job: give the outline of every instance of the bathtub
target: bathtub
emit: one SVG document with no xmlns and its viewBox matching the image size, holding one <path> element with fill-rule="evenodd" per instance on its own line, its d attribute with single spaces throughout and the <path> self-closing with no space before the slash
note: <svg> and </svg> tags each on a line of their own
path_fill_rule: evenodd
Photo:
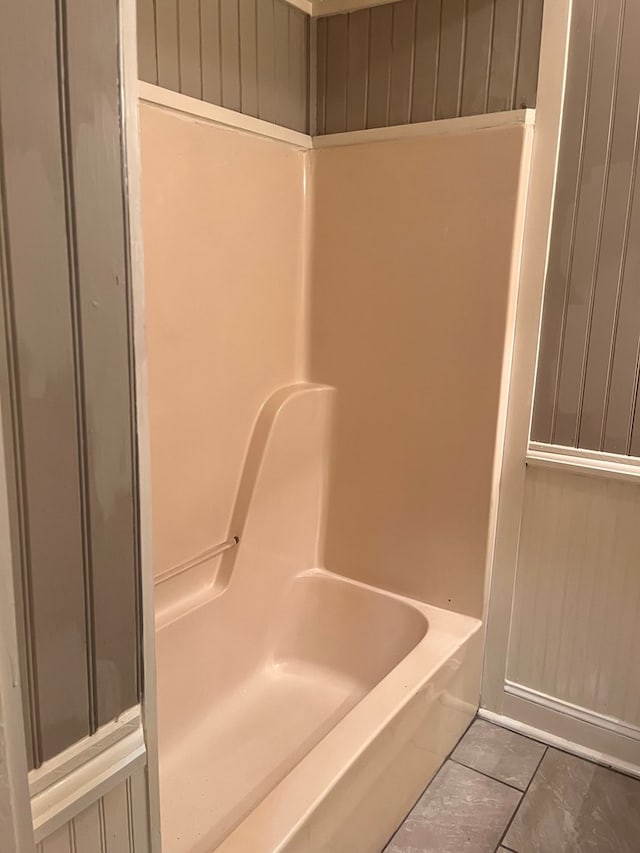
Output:
<svg viewBox="0 0 640 853">
<path fill-rule="evenodd" d="M 157 633 L 160 769 L 163 848 L 167 853 L 254 853 L 333 851 L 337 853 L 378 853 L 474 716 L 478 701 L 481 666 L 481 622 L 382 590 L 322 568 L 323 521 L 332 391 L 322 386 L 299 385 L 279 391 L 266 405 L 257 423 L 229 531 L 241 540 L 233 551 L 204 561 L 158 588 Z"/>
</svg>

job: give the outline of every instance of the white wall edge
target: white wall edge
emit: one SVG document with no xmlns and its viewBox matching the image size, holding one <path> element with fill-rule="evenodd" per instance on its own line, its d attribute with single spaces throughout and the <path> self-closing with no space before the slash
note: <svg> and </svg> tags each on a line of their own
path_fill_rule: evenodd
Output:
<svg viewBox="0 0 640 853">
<path fill-rule="evenodd" d="M 309 15 L 312 16 L 314 15 L 314 5 L 313 0 L 285 0 L 288 4 L 295 7 Z"/>
<path fill-rule="evenodd" d="M 269 138 L 292 145 L 301 149 L 310 149 L 312 145 L 312 138 L 305 134 L 250 116 L 191 97 L 144 81 L 138 81 L 138 95 L 141 102 L 184 114 L 193 118 L 243 131 L 251 134 Z"/>
<path fill-rule="evenodd" d="M 146 752 L 143 728 L 138 710 L 138 723 L 132 731 L 125 722 L 121 725 L 127 730 L 124 735 L 114 743 L 96 752 L 92 742 L 96 736 L 87 738 L 72 747 L 56 758 L 74 765 L 70 772 L 60 775 L 54 772 L 50 775 L 51 783 L 31 798 L 34 839 L 38 843 L 83 811 L 128 777 L 139 767 L 146 764 Z"/>
<path fill-rule="evenodd" d="M 636 458 L 546 444 L 530 442 L 527 454 L 527 465 L 534 467 L 562 470 L 566 472 L 595 477 L 640 483 L 640 459 Z"/>
<path fill-rule="evenodd" d="M 552 220 L 566 80 L 572 0 L 558 0 L 544 4 L 540 67 L 530 183 L 527 205 L 521 267 L 520 291 L 518 301 L 504 442 L 493 559 L 491 566 L 482 690 L 482 705 L 497 713 L 503 713 L 504 692 L 522 508 L 525 487 L 526 463 L 536 358 Z"/>
<path fill-rule="evenodd" d="M 124 126 L 124 158 L 128 195 L 128 224 L 130 244 L 131 293 L 136 393 L 137 459 L 139 513 L 140 598 L 143 669 L 142 676 L 142 724 L 146 746 L 146 782 L 148 802 L 148 823 L 150 853 L 162 853 L 160 809 L 156 668 L 156 646 L 153 573 L 151 499 L 151 462 L 147 367 L 146 326 L 142 216 L 141 165 L 138 86 L 137 25 L 136 0 L 125 0 L 120 5 L 121 98 Z"/>
<path fill-rule="evenodd" d="M 313 137 L 313 148 L 318 149 L 410 138 L 431 136 L 450 135 L 487 130 L 517 125 L 533 125 L 535 121 L 535 109 L 526 109 L 485 114 L 432 121 L 331 134 Z"/>
<path fill-rule="evenodd" d="M 546 708 L 528 700 L 505 693 L 505 714 L 500 714 L 481 707 L 478 712 L 479 717 L 495 724 L 600 765 L 640 778 L 640 745 L 636 741 L 582 721 L 554 709 Z M 628 760 L 625 756 L 631 755 L 634 760 Z"/>
</svg>

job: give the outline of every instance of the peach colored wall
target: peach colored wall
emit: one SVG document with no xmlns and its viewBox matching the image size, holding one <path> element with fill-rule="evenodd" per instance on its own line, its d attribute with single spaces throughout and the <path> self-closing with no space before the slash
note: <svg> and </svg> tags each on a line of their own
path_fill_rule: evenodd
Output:
<svg viewBox="0 0 640 853">
<path fill-rule="evenodd" d="M 152 501 L 156 574 L 180 564 L 229 536 L 228 523 L 250 434 L 260 407 L 274 390 L 299 378 L 299 325 L 301 317 L 303 200 L 302 153 L 292 146 L 211 124 L 151 105 L 141 104 L 142 164 L 152 466 Z"/>
<path fill-rule="evenodd" d="M 481 616 L 498 407 L 524 130 L 515 127 L 332 148 L 314 152 L 311 281 L 310 379 L 337 387 L 334 445 L 328 513 L 326 568 L 442 607 Z"/>
</svg>

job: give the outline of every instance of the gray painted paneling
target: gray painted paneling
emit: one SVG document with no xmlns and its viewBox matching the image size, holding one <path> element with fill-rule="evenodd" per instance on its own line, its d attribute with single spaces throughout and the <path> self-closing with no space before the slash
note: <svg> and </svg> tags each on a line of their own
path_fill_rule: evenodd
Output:
<svg viewBox="0 0 640 853">
<path fill-rule="evenodd" d="M 8 258 L 9 279 L 5 282 L 6 338 L 11 352 L 14 447 L 6 450 L 17 454 L 18 494 L 21 501 L 23 580 L 26 626 L 31 641 L 29 665 L 33 687 L 30 737 L 34 762 L 53 755 L 89 731 L 90 712 L 85 607 L 84 536 L 80 485 L 78 419 L 80 412 L 77 381 L 78 358 L 70 286 L 72 247 L 67 244 L 68 182 L 65 145 L 61 132 L 55 5 L 28 0 L 19 4 L 3 4 L 0 8 L 0 98 L 4 186 L 5 248 Z"/>
<path fill-rule="evenodd" d="M 309 128 L 309 85 L 310 29 L 309 16 L 282 0 L 154 0 L 152 9 L 149 0 L 138 0 L 139 76 L 145 81 L 306 133 Z"/>
<path fill-rule="evenodd" d="M 640 34 L 640 6 L 622 0 L 606 3 L 577 0 L 574 10 L 565 118 L 562 131 L 561 154 L 541 338 L 532 437 L 538 441 L 616 453 L 640 455 L 637 407 L 640 354 L 640 200 L 638 190 L 638 123 L 640 103 L 640 60 L 637 49 Z"/>
<path fill-rule="evenodd" d="M 314 20 L 282 0 L 167 0 L 138 0 L 140 75 L 143 80 L 288 127 L 323 134 L 535 106 L 543 0 L 405 0 Z M 310 78 L 315 80 L 313 93 L 309 92 Z M 311 124 L 309 118 L 311 108 L 316 111 Z M 311 38 L 317 48 L 311 52 Z"/>
<path fill-rule="evenodd" d="M 72 157 L 77 299 L 80 313 L 85 434 L 86 486 L 94 635 L 92 667 L 95 671 L 95 725 L 101 726 L 138 702 L 137 671 L 137 580 L 133 458 L 135 434 L 132 416 L 134 376 L 128 300 L 129 282 L 119 114 L 118 69 L 118 21 L 112 5 L 96 0 L 66 0 L 68 27 L 67 63 L 69 86 L 68 116 Z"/>
<path fill-rule="evenodd" d="M 31 765 L 37 766 L 138 701 L 136 491 L 134 471 L 128 249 L 120 139 L 117 4 L 80 0 L 43 4 L 27 0 L 18 4 L 0 4 L 0 125 L 3 313 L 1 373 L 9 457 L 14 478 L 14 526 L 23 615 L 23 679 Z"/>
<path fill-rule="evenodd" d="M 542 0 L 399 0 L 399 2 L 317 20 L 318 57 L 317 92 L 319 134 L 440 119 L 535 106 L 536 89 L 542 18 Z M 344 41 L 348 36 L 349 52 L 345 60 Z M 366 109 L 362 110 L 363 92 Z"/>
</svg>

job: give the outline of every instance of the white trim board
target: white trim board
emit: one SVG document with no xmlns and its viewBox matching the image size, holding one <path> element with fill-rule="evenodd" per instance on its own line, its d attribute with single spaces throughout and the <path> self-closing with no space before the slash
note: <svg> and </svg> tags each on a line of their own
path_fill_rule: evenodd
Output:
<svg viewBox="0 0 640 853">
<path fill-rule="evenodd" d="M 409 138 L 458 134 L 517 125 L 530 126 L 535 125 L 535 109 L 509 111 L 479 115 L 347 132 L 313 137 L 284 127 L 145 82 L 138 81 L 139 101 L 189 116 L 193 118 L 286 143 L 303 150 L 317 149 Z"/>
<path fill-rule="evenodd" d="M 251 134 L 269 138 L 290 144 L 301 149 L 311 149 L 312 141 L 310 136 L 275 124 L 222 107 L 143 81 L 138 81 L 138 94 L 140 102 L 149 104 L 184 114 L 195 119 L 237 129 Z"/>
<path fill-rule="evenodd" d="M 504 713 L 500 714 L 481 707 L 478 712 L 479 717 L 495 724 L 600 765 L 640 778 L 640 742 L 573 717 L 556 708 L 545 707 L 535 702 L 504 692 Z"/>
<path fill-rule="evenodd" d="M 121 716 L 118 720 L 72 746 L 29 775 L 33 793 L 31 800 L 34 840 L 38 843 L 99 799 L 129 776 L 138 768 L 146 764 L 146 752 L 140 706 Z"/>
<path fill-rule="evenodd" d="M 312 17 L 318 17 L 344 13 L 366 8 L 398 2 L 398 0 L 284 0 L 289 4 L 299 9 Z"/>
<path fill-rule="evenodd" d="M 534 442 L 529 442 L 526 460 L 528 466 L 561 470 L 571 473 L 608 479 L 624 480 L 640 484 L 640 459 L 613 454 Z"/>
<path fill-rule="evenodd" d="M 404 138 L 450 135 L 487 130 L 517 125 L 524 126 L 533 126 L 535 122 L 535 109 L 524 109 L 416 123 L 317 136 L 312 138 L 312 148 L 318 149 L 386 141 Z"/>
</svg>

